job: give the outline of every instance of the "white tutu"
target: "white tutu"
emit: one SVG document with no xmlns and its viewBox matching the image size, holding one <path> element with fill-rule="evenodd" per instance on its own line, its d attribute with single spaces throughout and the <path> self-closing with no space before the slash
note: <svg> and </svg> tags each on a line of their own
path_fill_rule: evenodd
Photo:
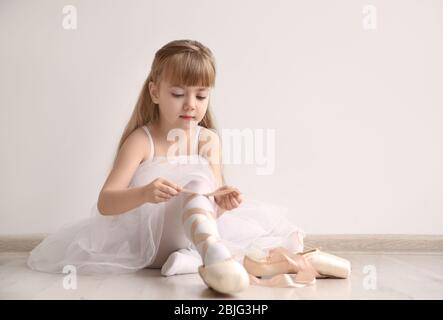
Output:
<svg viewBox="0 0 443 320">
<path fill-rule="evenodd" d="M 91 217 L 64 227 L 44 239 L 30 254 L 27 265 L 34 270 L 61 274 L 66 265 L 74 265 L 78 273 L 121 273 L 132 272 L 148 266 L 154 261 L 161 237 L 163 224 L 164 203 L 147 203 L 123 214 L 112 216 L 104 216 L 100 214 L 95 203 L 91 211 Z M 243 200 L 238 208 L 226 212 L 216 220 L 223 243 L 228 247 L 235 258 L 241 261 L 245 254 L 266 253 L 268 249 L 277 246 L 283 246 L 293 251 L 298 252 L 303 250 L 303 240 L 305 233 L 292 223 L 287 216 L 287 209 L 249 198 L 243 194 Z M 183 186 L 196 177 L 203 177 L 212 182 L 212 190 L 216 189 L 215 177 L 207 160 L 198 155 L 170 157 L 156 157 L 151 161 L 146 161 L 140 164 L 131 181 L 129 187 L 144 186 L 159 177 L 167 178 Z"/>
</svg>

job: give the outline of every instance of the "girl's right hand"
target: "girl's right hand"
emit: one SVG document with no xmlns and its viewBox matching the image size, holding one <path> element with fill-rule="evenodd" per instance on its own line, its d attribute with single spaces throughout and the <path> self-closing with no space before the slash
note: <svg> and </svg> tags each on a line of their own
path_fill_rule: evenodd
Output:
<svg viewBox="0 0 443 320">
<path fill-rule="evenodd" d="M 164 178 L 157 178 L 148 184 L 144 186 L 145 196 L 146 202 L 155 203 L 165 202 L 167 201 L 177 194 L 182 191 L 182 187 Z"/>
</svg>

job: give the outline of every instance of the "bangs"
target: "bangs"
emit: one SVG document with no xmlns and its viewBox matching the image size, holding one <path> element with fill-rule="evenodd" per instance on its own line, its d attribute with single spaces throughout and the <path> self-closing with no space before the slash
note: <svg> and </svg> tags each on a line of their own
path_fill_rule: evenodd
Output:
<svg viewBox="0 0 443 320">
<path fill-rule="evenodd" d="M 163 71 L 164 79 L 172 85 L 175 86 L 191 86 L 214 87 L 215 83 L 215 71 L 213 66 L 208 58 L 200 54 L 193 52 L 184 52 L 172 56 L 165 62 Z"/>
</svg>

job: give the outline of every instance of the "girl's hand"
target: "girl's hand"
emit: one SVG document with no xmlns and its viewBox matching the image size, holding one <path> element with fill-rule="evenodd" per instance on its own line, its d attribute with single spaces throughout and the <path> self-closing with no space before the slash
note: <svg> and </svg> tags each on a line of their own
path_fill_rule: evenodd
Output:
<svg viewBox="0 0 443 320">
<path fill-rule="evenodd" d="M 144 190 L 146 202 L 155 203 L 165 202 L 167 201 L 182 191 L 182 187 L 166 179 L 162 178 L 157 178 L 150 183 L 144 186 Z"/>
<path fill-rule="evenodd" d="M 216 195 L 215 194 L 214 199 L 216 203 L 221 209 L 226 210 L 231 210 L 236 208 L 240 205 L 242 201 L 241 192 L 236 188 L 228 186 L 223 186 L 214 191 L 216 192 L 229 189 L 232 189 L 232 191 L 226 194 L 220 195 Z"/>
</svg>

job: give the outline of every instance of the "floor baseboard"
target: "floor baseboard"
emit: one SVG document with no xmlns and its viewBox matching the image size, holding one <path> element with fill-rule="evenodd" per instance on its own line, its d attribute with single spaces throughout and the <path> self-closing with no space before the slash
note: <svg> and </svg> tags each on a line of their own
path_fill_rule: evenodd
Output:
<svg viewBox="0 0 443 320">
<path fill-rule="evenodd" d="M 39 244 L 48 234 L 44 234 L 38 233 L 40 234 L 31 234 L 9 235 L 0 235 L 0 252 L 29 252 Z"/>
<path fill-rule="evenodd" d="M 443 235 L 412 235 L 404 234 L 400 235 L 394 234 L 376 234 L 372 235 L 368 234 L 312 234 L 305 237 L 305 246 L 307 249 L 312 248 L 319 248 L 325 251 L 332 252 L 363 252 L 368 253 L 372 252 L 377 253 L 383 252 L 390 253 L 424 253 L 443 254 Z M 0 235 L 0 252 L 29 252 L 39 244 L 48 234 L 27 234 L 25 235 Z"/>
<path fill-rule="evenodd" d="M 319 248 L 325 251 L 336 252 L 349 252 L 380 253 L 384 252 L 389 253 L 439 253 L 443 254 L 443 235 L 426 235 L 404 234 L 332 234 L 328 235 L 320 234 L 312 234 L 305 237 L 305 248 Z"/>
</svg>

